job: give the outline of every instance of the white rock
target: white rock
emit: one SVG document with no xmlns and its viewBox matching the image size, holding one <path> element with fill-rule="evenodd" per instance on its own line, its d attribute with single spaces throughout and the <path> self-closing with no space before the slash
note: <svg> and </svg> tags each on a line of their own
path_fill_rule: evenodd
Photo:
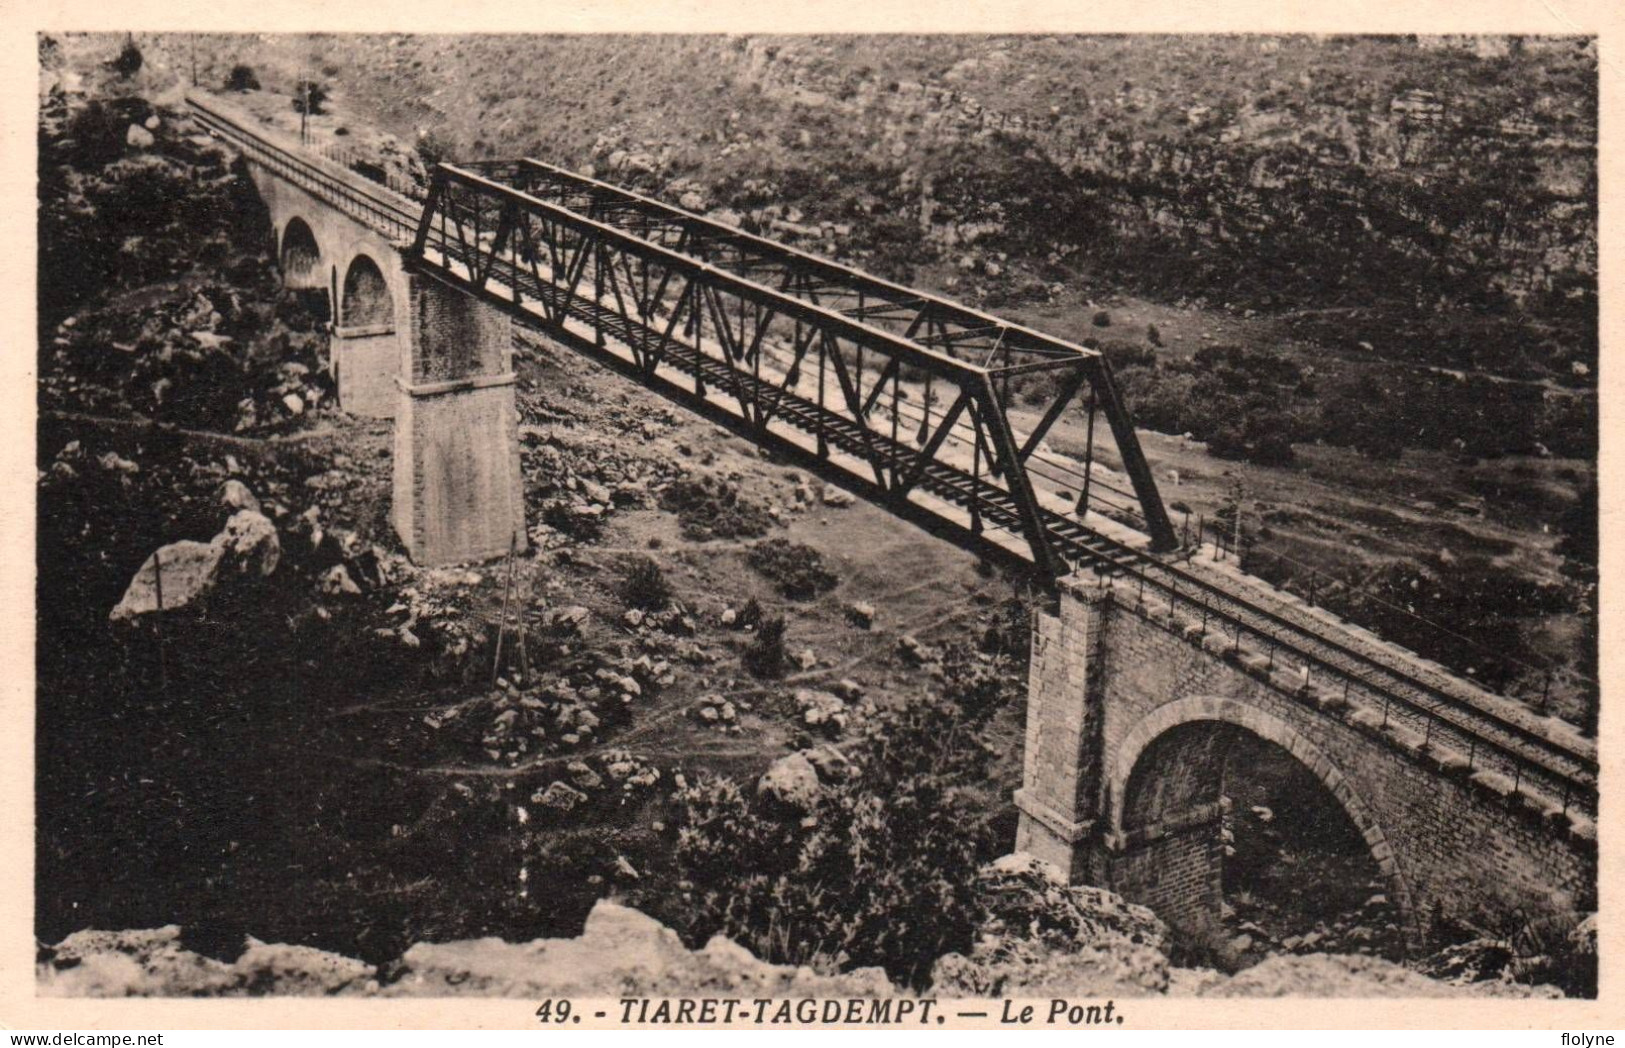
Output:
<svg viewBox="0 0 1625 1048">
<path fill-rule="evenodd" d="M 224 550 L 220 544 L 183 540 L 162 547 L 145 561 L 130 582 L 120 602 L 110 613 L 111 621 L 123 621 L 159 610 L 159 585 L 162 589 L 162 607 L 167 610 L 188 606 L 212 591 L 217 583 Z"/>
<path fill-rule="evenodd" d="M 215 498 L 217 503 L 233 511 L 246 510 L 261 512 L 262 508 L 258 499 L 244 483 L 235 479 L 227 479 L 217 491 Z"/>
<path fill-rule="evenodd" d="M 810 761 L 800 753 L 793 753 L 777 760 L 759 780 L 757 790 L 759 796 L 771 799 L 799 811 L 809 812 L 816 806 L 821 790 L 821 785 L 816 770 Z"/>
<path fill-rule="evenodd" d="M 320 585 L 322 592 L 331 595 L 357 595 L 362 592 L 360 588 L 355 582 L 344 565 L 340 564 L 333 566 L 321 576 Z"/>
</svg>

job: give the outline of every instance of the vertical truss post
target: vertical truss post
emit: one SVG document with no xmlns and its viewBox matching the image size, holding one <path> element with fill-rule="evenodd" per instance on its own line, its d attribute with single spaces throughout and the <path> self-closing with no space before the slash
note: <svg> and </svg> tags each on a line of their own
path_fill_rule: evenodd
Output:
<svg viewBox="0 0 1625 1048">
<path fill-rule="evenodd" d="M 817 444 L 817 453 L 820 458 L 828 458 L 829 453 L 826 435 L 826 400 L 827 366 L 828 360 L 824 345 L 820 339 L 819 349 L 817 403 L 819 409 L 816 438 Z M 801 321 L 797 318 L 795 333 L 795 345 L 801 345 Z"/>
<path fill-rule="evenodd" d="M 1162 552 L 1177 548 L 1178 540 L 1134 430 L 1133 424 L 1113 379 L 1110 366 L 1103 354 L 1091 358 L 1091 385 L 1106 415 L 1126 471 L 1132 483 L 1144 516 L 1153 551 Z"/>
<path fill-rule="evenodd" d="M 1051 546 L 1027 472 L 1019 460 L 1019 452 L 1007 419 L 1002 411 L 992 377 L 985 373 L 979 377 L 983 412 L 998 460 L 1003 463 L 1006 481 L 1010 495 L 1016 502 L 1021 525 L 1034 557 L 1035 564 L 1042 575 L 1048 578 L 1058 578 L 1060 565 Z"/>
<path fill-rule="evenodd" d="M 1093 453 L 1095 425 L 1097 410 L 1097 396 L 1091 385 L 1087 414 L 1085 454 L 1083 483 L 1075 512 L 1080 517 L 1086 516 L 1092 478 Z"/>
</svg>

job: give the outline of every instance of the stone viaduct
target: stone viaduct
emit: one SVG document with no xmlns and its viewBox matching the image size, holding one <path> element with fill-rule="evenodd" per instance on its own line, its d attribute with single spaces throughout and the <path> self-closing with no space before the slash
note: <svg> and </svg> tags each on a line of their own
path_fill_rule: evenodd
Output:
<svg viewBox="0 0 1625 1048">
<path fill-rule="evenodd" d="M 271 215 L 280 267 L 287 287 L 325 292 L 332 317 L 330 359 L 341 407 L 355 415 L 395 419 L 393 524 L 415 561 L 430 565 L 482 559 L 525 548 L 526 536 L 513 384 L 511 321 L 504 313 L 426 273 L 409 270 L 401 243 L 250 158 L 249 171 Z M 357 191 L 377 192 L 358 175 L 335 169 L 326 176 L 358 182 Z"/>
<path fill-rule="evenodd" d="M 1425 938 L 1431 916 L 1443 914 L 1499 926 L 1596 909 L 1596 843 L 1594 823 L 1558 814 L 1556 805 L 1499 774 L 1473 770 L 1471 757 L 1385 718 L 1373 707 L 1309 685 L 1297 670 L 1250 650 L 1162 604 L 1137 597 L 1131 587 L 1075 578 L 1065 580 L 1055 613 L 1039 613 L 1033 633 L 1023 783 L 1015 798 L 1020 814 L 1017 847 L 1054 862 L 1076 879 L 1112 886 L 1132 900 L 1148 904 L 1175 928 L 1197 930 L 1217 915 L 1221 896 L 1225 784 L 1247 770 L 1228 766 L 1229 748 L 1237 733 L 1248 733 L 1286 751 L 1319 780 L 1363 838 L 1415 942 Z"/>
<path fill-rule="evenodd" d="M 1227 635 L 1176 598 L 1160 602 L 1133 588 L 1080 574 L 1061 580 L 1054 610 L 1039 613 L 1034 627 L 1017 847 L 1058 864 L 1074 878 L 1108 886 L 1152 907 L 1175 927 L 1198 930 L 1216 915 L 1220 904 L 1226 783 L 1246 770 L 1230 766 L 1231 743 L 1247 733 L 1291 755 L 1320 782 L 1363 838 L 1413 936 L 1420 939 L 1439 912 L 1501 924 L 1596 909 L 1596 825 L 1567 802 L 1490 769 L 1470 744 L 1405 727 L 1367 694 L 1309 684 L 1306 672 Z M 430 564 L 489 558 L 527 541 L 518 449 L 510 316 L 496 305 L 408 261 L 406 241 L 335 205 L 319 184 L 308 185 L 242 136 L 258 134 L 215 122 L 242 146 L 274 224 L 281 268 L 290 287 L 325 290 L 332 309 L 332 361 L 342 406 L 355 414 L 394 419 L 395 527 L 416 562 Z M 351 182 L 342 193 L 377 193 L 361 176 L 334 168 L 321 177 Z"/>
</svg>

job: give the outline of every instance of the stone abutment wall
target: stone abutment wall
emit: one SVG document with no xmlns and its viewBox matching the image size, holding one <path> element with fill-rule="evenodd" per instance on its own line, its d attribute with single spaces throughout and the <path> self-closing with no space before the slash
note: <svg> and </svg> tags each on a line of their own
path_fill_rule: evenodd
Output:
<svg viewBox="0 0 1625 1048">
<path fill-rule="evenodd" d="M 1223 856 L 1220 834 L 1225 732 L 1249 732 L 1287 752 L 1319 780 L 1363 838 L 1417 940 L 1429 915 L 1443 912 L 1493 924 L 1567 915 L 1596 908 L 1596 839 L 1453 769 L 1392 733 L 1358 707 L 1322 708 L 1294 683 L 1295 675 L 1226 655 L 1204 637 L 1126 594 L 1092 581 L 1064 583 L 1056 614 L 1039 614 L 1033 640 L 1023 788 L 1015 796 L 1021 815 L 1017 846 L 1156 909 L 1170 924 L 1192 928 L 1217 913 Z"/>
</svg>

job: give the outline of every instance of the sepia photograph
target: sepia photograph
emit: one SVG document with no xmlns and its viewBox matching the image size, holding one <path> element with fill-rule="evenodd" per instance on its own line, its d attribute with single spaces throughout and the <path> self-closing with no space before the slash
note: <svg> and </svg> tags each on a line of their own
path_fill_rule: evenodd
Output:
<svg viewBox="0 0 1625 1048">
<path fill-rule="evenodd" d="M 780 1001 L 840 1001 L 785 1023 L 940 1024 L 942 1001 L 1043 999 L 1032 1025 L 1121 1026 L 1148 1002 L 1232 998 L 1597 1000 L 1599 989 L 1599 38 L 1586 33 L 552 33 L 49 31 L 37 43 L 32 849 L 33 992 L 42 998 L 496 998 L 546 1026 L 577 1025 L 585 999 L 621 1001 L 589 1024 L 772 1023 Z"/>
</svg>

